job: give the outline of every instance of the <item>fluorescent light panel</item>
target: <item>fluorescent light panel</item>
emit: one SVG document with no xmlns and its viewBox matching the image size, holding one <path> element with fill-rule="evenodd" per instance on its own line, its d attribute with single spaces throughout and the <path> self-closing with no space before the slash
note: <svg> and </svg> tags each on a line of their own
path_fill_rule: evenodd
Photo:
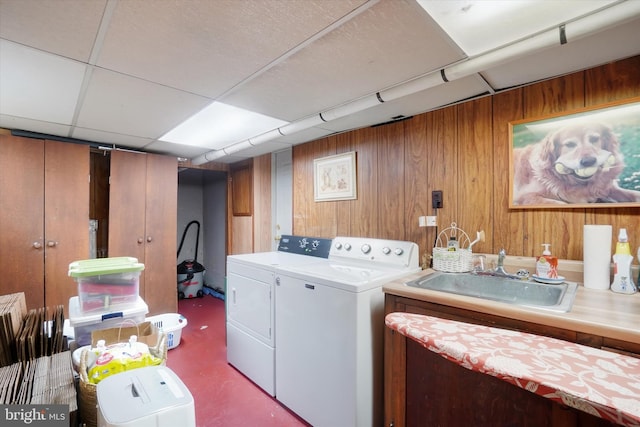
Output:
<svg viewBox="0 0 640 427">
<path fill-rule="evenodd" d="M 478 55 L 567 22 L 605 7 L 616 1 L 614 0 L 564 0 L 560 1 L 520 0 L 451 0 L 447 1 L 427 0 L 416 0 L 464 52 L 471 57 Z"/>
<path fill-rule="evenodd" d="M 223 148 L 287 124 L 288 122 L 218 102 L 214 102 L 161 137 L 159 140 L 172 143 L 208 148 L 214 150 Z"/>
</svg>

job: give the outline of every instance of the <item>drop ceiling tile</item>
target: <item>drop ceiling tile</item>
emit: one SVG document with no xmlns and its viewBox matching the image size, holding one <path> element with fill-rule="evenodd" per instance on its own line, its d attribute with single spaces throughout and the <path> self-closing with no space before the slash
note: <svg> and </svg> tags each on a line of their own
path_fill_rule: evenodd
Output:
<svg viewBox="0 0 640 427">
<path fill-rule="evenodd" d="M 66 125 L 72 122 L 76 103 L 84 77 L 86 66 L 81 63 L 0 39 L 0 113 Z"/>
<path fill-rule="evenodd" d="M 152 139 L 136 137 L 115 132 L 106 132 L 98 130 L 76 127 L 72 131 L 72 137 L 77 139 L 110 145 L 117 145 L 123 147 L 128 147 L 134 149 L 142 149 L 152 141 Z"/>
<path fill-rule="evenodd" d="M 93 72 L 77 122 L 77 126 L 106 132 L 111 132 L 153 139 L 158 138 L 172 128 L 206 106 L 211 100 L 203 97 L 180 91 L 164 86 L 102 69 L 96 68 Z"/>
<path fill-rule="evenodd" d="M 496 89 L 503 89 L 585 69 L 620 59 L 640 54 L 640 42 L 630 42 L 638 39 L 638 28 L 640 28 L 640 19 L 636 19 L 623 25 L 576 40 L 569 39 L 567 44 L 550 48 L 514 61 L 506 63 L 501 66 L 482 72 L 483 77 Z"/>
<path fill-rule="evenodd" d="M 294 1 L 269 0 L 255 1 L 221 0 L 180 0 L 176 1 L 122 1 L 118 3 L 111 20 L 98 63 L 102 67 L 108 68 L 173 87 L 211 97 L 215 97 L 254 73 L 361 4 L 365 0 L 316 0 Z"/>
<path fill-rule="evenodd" d="M 87 62 L 100 24 L 107 0 L 54 0 L 0 0 L 0 37 L 11 41 L 76 60 Z"/>
<path fill-rule="evenodd" d="M 223 102 L 277 117 L 284 120 L 293 121 L 378 91 L 445 66 L 463 58 L 462 53 L 420 7 L 413 2 L 383 0 L 351 20 L 223 98 Z"/>
<path fill-rule="evenodd" d="M 67 137 L 69 134 L 71 127 L 68 125 L 63 125 L 55 123 L 41 121 L 27 118 L 11 116 L 10 115 L 0 114 L 0 128 L 22 130 L 38 133 Z"/>
</svg>

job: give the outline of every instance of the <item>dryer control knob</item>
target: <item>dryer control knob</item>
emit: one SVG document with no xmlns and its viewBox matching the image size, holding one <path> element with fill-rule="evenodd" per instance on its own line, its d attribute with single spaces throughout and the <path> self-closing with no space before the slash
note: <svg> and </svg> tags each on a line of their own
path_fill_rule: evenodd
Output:
<svg viewBox="0 0 640 427">
<path fill-rule="evenodd" d="M 364 254 L 368 254 L 371 250 L 371 246 L 368 244 L 364 244 L 361 246 L 361 250 Z"/>
<path fill-rule="evenodd" d="M 403 254 L 404 250 L 400 248 L 396 248 L 394 252 L 395 254 L 399 256 Z"/>
<path fill-rule="evenodd" d="M 351 245 L 349 243 L 345 243 L 344 246 L 345 250 L 350 251 L 351 249 Z"/>
<path fill-rule="evenodd" d="M 391 251 L 392 250 L 388 247 L 383 247 L 382 252 L 386 255 L 388 255 Z"/>
<path fill-rule="evenodd" d="M 334 245 L 336 249 L 340 249 L 342 248 L 342 244 L 340 242 L 336 242 L 336 244 Z"/>
</svg>

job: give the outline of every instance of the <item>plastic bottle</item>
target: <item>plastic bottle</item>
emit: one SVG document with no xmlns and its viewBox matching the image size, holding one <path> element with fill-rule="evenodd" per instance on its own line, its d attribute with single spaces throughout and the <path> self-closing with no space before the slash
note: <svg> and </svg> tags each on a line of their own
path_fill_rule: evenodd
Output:
<svg viewBox="0 0 640 427">
<path fill-rule="evenodd" d="M 618 293 L 631 294 L 637 292 L 631 272 L 631 265 L 633 258 L 631 254 L 631 249 L 628 240 L 626 228 L 621 228 L 619 232 L 618 239 L 616 246 L 616 251 L 612 258 L 614 263 L 614 279 L 611 285 L 611 290 Z"/>
<path fill-rule="evenodd" d="M 448 242 L 447 249 L 449 251 L 457 251 L 459 248 L 459 243 L 456 236 L 450 236 L 450 238 Z"/>
<path fill-rule="evenodd" d="M 545 243 L 541 245 L 545 248 L 543 249 L 542 255 L 537 257 L 536 262 L 536 277 L 543 278 L 554 279 L 558 278 L 558 274 L 557 270 L 558 262 L 557 257 L 553 256 L 549 250 L 550 244 Z"/>
</svg>

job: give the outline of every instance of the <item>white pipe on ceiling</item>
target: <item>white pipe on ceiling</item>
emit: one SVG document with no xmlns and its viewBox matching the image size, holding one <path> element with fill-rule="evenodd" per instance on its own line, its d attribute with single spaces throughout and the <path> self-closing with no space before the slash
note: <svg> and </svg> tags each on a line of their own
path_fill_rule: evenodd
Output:
<svg viewBox="0 0 640 427">
<path fill-rule="evenodd" d="M 245 141 L 241 141 L 224 149 L 211 151 L 191 160 L 194 165 L 200 165 L 222 157 L 235 145 L 242 144 L 243 148 L 248 148 L 244 143 L 248 141 L 253 146 L 269 141 L 283 135 L 288 135 L 370 108 L 383 102 L 390 101 L 477 73 L 481 72 L 522 57 L 561 44 L 561 32 L 565 33 L 566 43 L 630 21 L 640 16 L 640 0 L 627 0 L 563 25 L 531 36 L 516 42 L 427 74 L 370 95 L 286 125 Z"/>
<path fill-rule="evenodd" d="M 290 135 L 310 128 L 321 124 L 324 122 L 318 113 L 314 115 L 305 118 L 294 122 L 292 122 L 279 128 L 282 135 Z"/>
</svg>

